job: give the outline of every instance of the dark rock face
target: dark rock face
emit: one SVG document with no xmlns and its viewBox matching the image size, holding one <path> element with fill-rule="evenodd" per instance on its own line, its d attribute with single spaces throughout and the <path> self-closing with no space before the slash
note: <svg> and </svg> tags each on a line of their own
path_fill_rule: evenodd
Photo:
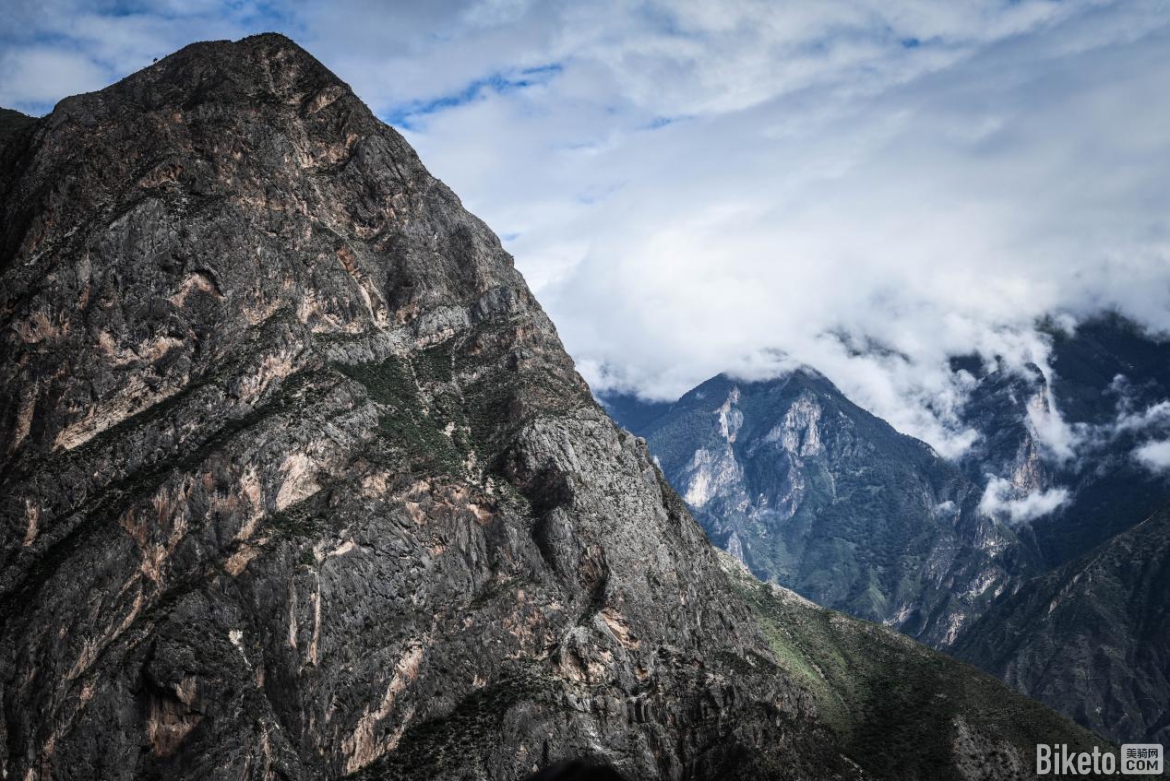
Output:
<svg viewBox="0 0 1170 781">
<path fill-rule="evenodd" d="M 1015 372 L 1000 368 L 980 376 L 962 413 L 964 423 L 980 433 L 980 440 L 959 464 L 973 482 L 985 484 L 991 477 L 1005 481 L 1007 498 L 1021 498 L 1035 492 L 1058 488 L 1067 492 L 1067 500 L 1047 514 L 1027 521 L 1026 539 L 1043 568 L 1052 569 L 1078 557 L 1148 517 L 1170 497 L 1170 481 L 1142 466 L 1133 456 L 1134 449 L 1149 439 L 1170 436 L 1170 415 L 1149 415 L 1170 401 L 1170 344 L 1117 315 L 1101 315 L 1079 325 L 1074 333 L 1042 323 L 1052 341 L 1051 375 L 1047 380 L 1035 365 Z M 1076 443 L 1076 455 L 1056 453 L 1037 429 L 1051 415 L 1059 416 L 1068 438 Z"/>
<path fill-rule="evenodd" d="M 1170 742 L 1170 508 L 1164 508 L 1145 521 L 1119 535 L 1100 548 L 1033 581 L 996 606 L 966 632 L 953 650 L 959 656 L 980 666 L 1117 742 Z"/>
<path fill-rule="evenodd" d="M 7 779 L 102 779 L 519 778 L 572 758 L 634 778 L 858 778 L 891 762 L 850 744 L 822 704 L 861 696 L 837 680 L 818 689 L 785 671 L 775 618 L 761 614 L 777 594 L 744 598 L 639 441 L 616 427 L 595 403 L 500 243 L 337 78 L 284 37 L 193 45 L 106 90 L 62 101 L 50 116 L 14 131 L 0 150 L 0 530 L 0 765 Z M 913 709 L 879 715 L 859 706 L 855 725 L 920 731 L 937 739 L 940 764 L 900 778 L 978 778 L 970 763 L 994 755 L 1027 769 L 1037 713 L 1052 719 L 1050 740 L 1088 746 L 1091 737 L 999 686 L 1011 712 L 998 719 L 959 696 L 949 717 L 921 720 Z M 911 669 L 939 668 L 961 681 L 974 672 L 908 645 L 868 678 L 867 688 Z"/>
<path fill-rule="evenodd" d="M 945 647 L 982 605 L 1011 585 L 1008 569 L 1018 565 L 1003 558 L 1017 543 L 1012 529 L 977 512 L 981 489 L 924 443 L 896 432 L 891 426 L 851 403 L 826 378 L 806 368 L 769 382 L 740 382 L 721 375 L 701 385 L 646 423 L 611 407 L 617 419 L 645 438 L 671 484 L 680 492 L 713 541 L 746 564 L 758 577 L 793 589 L 816 602 L 867 619 L 885 623 L 931 643 Z"/>
<path fill-rule="evenodd" d="M 1010 485 L 1009 498 L 1017 499 L 1052 487 L 1057 467 L 1052 464 L 1032 422 L 1032 417 L 1050 413 L 1049 387 L 1039 367 L 1029 363 L 1021 372 L 1000 367 L 980 378 L 961 410 L 961 418 L 964 425 L 979 433 L 979 438 L 958 463 L 973 484 L 984 486 L 990 479 L 1001 479 Z"/>
</svg>

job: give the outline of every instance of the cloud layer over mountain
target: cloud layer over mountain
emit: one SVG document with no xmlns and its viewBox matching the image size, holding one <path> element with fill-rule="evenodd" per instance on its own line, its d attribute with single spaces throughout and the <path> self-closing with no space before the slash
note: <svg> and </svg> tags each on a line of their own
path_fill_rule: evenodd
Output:
<svg viewBox="0 0 1170 781">
<path fill-rule="evenodd" d="M 41 113 L 63 95 L 100 86 L 188 40 L 279 29 L 300 40 L 409 137 L 427 164 L 502 235 L 591 382 L 670 398 L 720 370 L 761 376 L 798 362 L 814 365 L 863 406 L 949 454 L 959 453 L 972 441 L 953 416 L 970 379 L 948 369 L 947 355 L 972 352 L 1046 366 L 1047 345 L 1031 324 L 1046 312 L 1076 317 L 1114 307 L 1157 329 L 1170 329 L 1170 10 L 1160 2 L 888 2 L 864 0 L 826 4 L 749 2 L 583 3 L 511 0 L 471 3 L 306 2 L 279 14 L 263 3 L 17 1 L 0 44 L 0 103 Z"/>
</svg>

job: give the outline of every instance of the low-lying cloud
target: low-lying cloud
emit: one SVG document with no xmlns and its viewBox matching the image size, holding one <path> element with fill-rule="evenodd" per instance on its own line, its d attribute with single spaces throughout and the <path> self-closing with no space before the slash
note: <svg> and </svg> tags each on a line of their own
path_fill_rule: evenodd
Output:
<svg viewBox="0 0 1170 781">
<path fill-rule="evenodd" d="M 1021 496 L 1009 480 L 994 477 L 989 480 L 980 502 L 979 509 L 982 514 L 1007 520 L 1014 524 L 1025 523 L 1050 514 L 1066 503 L 1069 498 L 1069 490 L 1060 487 L 1039 491 L 1034 491 Z"/>
<path fill-rule="evenodd" d="M 1151 441 L 1137 448 L 1134 452 L 1136 459 L 1144 466 L 1152 472 L 1158 474 L 1170 471 L 1170 439 L 1161 441 Z"/>
</svg>

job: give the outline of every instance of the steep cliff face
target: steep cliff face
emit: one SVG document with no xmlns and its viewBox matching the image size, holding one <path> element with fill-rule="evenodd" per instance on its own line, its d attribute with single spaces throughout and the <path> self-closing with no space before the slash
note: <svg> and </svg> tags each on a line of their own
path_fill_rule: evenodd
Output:
<svg viewBox="0 0 1170 781">
<path fill-rule="evenodd" d="M 993 608 L 963 636 L 953 652 L 1118 742 L 1170 742 L 1170 568 L 1170 508 L 1165 508 L 1092 552 L 1034 580 Z"/>
<path fill-rule="evenodd" d="M 1034 520 L 1009 511 L 1016 502 L 1020 508 L 1028 496 L 1051 490 L 1059 464 L 1043 443 L 1038 430 L 1052 419 L 1053 413 L 1047 381 L 1037 365 L 1030 364 L 1021 370 L 998 368 L 980 378 L 960 411 L 963 424 L 977 432 L 979 437 L 971 448 L 959 461 L 959 466 L 973 483 L 990 491 L 984 506 L 984 512 L 1014 523 Z"/>
<path fill-rule="evenodd" d="M 759 577 L 790 588 L 823 605 L 891 625 L 928 642 L 946 646 L 982 605 L 1012 585 L 1003 556 L 1016 546 L 1011 528 L 977 511 L 982 490 L 923 443 L 905 436 L 847 400 L 825 377 L 804 368 L 767 382 L 740 382 L 721 375 L 701 385 L 646 422 L 629 414 L 629 405 L 610 410 L 636 433 L 644 436 L 666 474 L 716 544 L 732 553 Z"/>
<path fill-rule="evenodd" d="M 1037 517 L 1020 519 L 1020 536 L 1042 566 L 961 633 L 950 650 L 1095 730 L 1121 742 L 1168 740 L 1170 659 L 1166 656 L 1167 607 L 1170 602 L 1170 516 L 1162 505 L 1170 498 L 1170 481 L 1135 456 L 1142 444 L 1170 437 L 1170 345 L 1117 316 L 1104 316 L 1079 325 L 1075 333 L 1053 329 L 1052 376 L 1049 383 L 1036 371 L 1030 378 L 993 373 L 980 382 L 967 409 L 971 422 L 986 433 L 982 444 L 964 461 L 967 469 L 1014 476 L 1003 481 L 1002 501 L 1059 495 L 1059 505 Z M 1075 445 L 1075 457 L 1064 458 L 1052 453 L 1035 422 L 1054 410 L 1060 414 L 1063 437 Z"/>
<path fill-rule="evenodd" d="M 849 724 L 825 716 L 822 696 L 779 659 L 765 608 L 775 595 L 745 600 L 639 441 L 616 427 L 597 406 L 497 238 L 428 173 L 400 135 L 376 120 L 344 84 L 285 37 L 193 45 L 102 92 L 67 99 L 46 118 L 17 128 L 0 149 L 0 628 L 0 764 L 6 778 L 34 779 L 518 778 L 565 758 L 584 757 L 636 778 L 854 778 L 885 774 L 891 760 L 849 742 L 848 729 L 897 727 L 932 735 L 944 749 L 898 778 L 976 778 L 995 756 L 1027 767 L 1038 707 L 1001 690 L 1017 710 L 997 721 L 963 697 L 949 720 L 873 713 L 861 702 Z M 1088 746 L 1089 734 L 1053 719 L 1049 740 Z M 910 648 L 873 679 L 926 664 Z M 973 674 L 961 665 L 931 659 L 959 680 Z"/>
<path fill-rule="evenodd" d="M 1014 371 L 998 366 L 986 371 L 977 358 L 955 361 L 978 378 L 962 411 L 963 422 L 981 434 L 979 440 L 959 464 L 971 480 L 986 487 L 987 511 L 1019 526 L 1024 525 L 1033 551 L 1044 567 L 1053 568 L 1076 558 L 1146 518 L 1170 497 L 1170 482 L 1135 458 L 1135 450 L 1146 442 L 1170 437 L 1170 342 L 1117 315 L 1101 315 L 1079 324 L 1073 332 L 1045 322 L 1040 325 L 1052 342 L 1048 378 L 1034 364 Z"/>
<path fill-rule="evenodd" d="M 641 449 L 598 410 L 497 239 L 424 169 L 400 136 L 377 121 L 340 81 L 284 38 L 264 37 L 239 43 L 195 45 L 103 92 L 64 101 L 19 150 L 6 148 L 3 383 L 4 505 L 3 761 L 11 776 L 288 775 L 355 773 L 412 739 L 411 727 L 488 701 L 506 739 L 469 762 L 513 777 L 556 756 L 607 746 L 626 768 L 682 772 L 736 746 L 733 714 L 766 707 L 793 717 L 802 709 L 800 692 L 769 681 L 740 707 L 735 684 L 698 654 L 743 656 L 756 634 L 743 607 L 723 601 L 701 533 L 673 506 Z M 668 719 L 696 730 L 693 748 L 671 740 Z M 754 739 L 784 743 L 784 732 L 764 717 Z"/>
</svg>

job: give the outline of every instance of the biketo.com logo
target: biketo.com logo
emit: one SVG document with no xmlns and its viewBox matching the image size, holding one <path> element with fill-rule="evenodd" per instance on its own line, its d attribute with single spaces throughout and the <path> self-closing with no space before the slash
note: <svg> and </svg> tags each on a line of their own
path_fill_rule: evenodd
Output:
<svg viewBox="0 0 1170 781">
<path fill-rule="evenodd" d="M 1124 744 L 1117 754 L 1094 747 L 1091 752 L 1070 751 L 1066 744 L 1037 744 L 1036 749 L 1036 772 L 1038 776 L 1051 775 L 1071 776 L 1076 775 L 1113 775 L 1118 773 L 1128 775 L 1159 775 L 1163 773 L 1163 747 L 1159 744 Z"/>
</svg>

